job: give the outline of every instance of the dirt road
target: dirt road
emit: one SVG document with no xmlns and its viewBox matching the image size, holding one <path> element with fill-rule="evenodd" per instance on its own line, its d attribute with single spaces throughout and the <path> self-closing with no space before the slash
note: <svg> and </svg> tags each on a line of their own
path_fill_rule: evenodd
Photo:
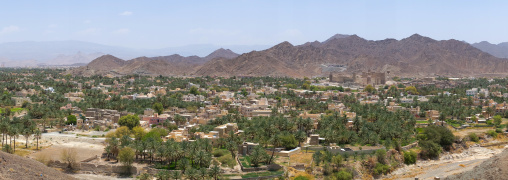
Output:
<svg viewBox="0 0 508 180">
<path fill-rule="evenodd" d="M 439 160 L 423 161 L 419 161 L 416 165 L 412 165 L 403 167 L 396 170 L 385 178 L 388 179 L 400 179 L 413 180 L 417 177 L 420 179 L 434 179 L 434 177 L 439 177 L 441 178 L 471 170 L 471 169 L 497 154 L 507 147 L 505 147 L 502 149 L 490 149 L 482 147 L 473 147 L 461 153 L 455 154 L 447 154 L 442 156 Z"/>
</svg>

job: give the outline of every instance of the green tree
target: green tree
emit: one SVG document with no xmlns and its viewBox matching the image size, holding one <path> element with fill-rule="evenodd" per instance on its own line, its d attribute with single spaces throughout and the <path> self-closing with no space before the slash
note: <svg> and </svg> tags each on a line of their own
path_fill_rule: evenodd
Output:
<svg viewBox="0 0 508 180">
<path fill-rule="evenodd" d="M 121 162 L 126 168 L 126 169 L 130 170 L 130 168 L 133 162 L 134 162 L 135 154 L 134 150 L 132 148 L 128 147 L 124 147 L 119 151 L 118 158 L 119 162 Z"/>
<path fill-rule="evenodd" d="M 146 131 L 141 126 L 137 126 L 132 129 L 132 133 L 134 136 L 135 140 L 141 140 L 143 136 L 144 137 L 146 133 Z"/>
<path fill-rule="evenodd" d="M 42 133 L 37 127 L 34 133 L 34 134 L 36 141 L 37 145 L 36 149 L 39 150 L 38 146 L 39 142 L 39 138 L 40 140 L 42 136 Z"/>
<path fill-rule="evenodd" d="M 471 121 L 477 123 L 478 117 L 477 119 L 476 115 L 474 115 L 471 117 Z"/>
<path fill-rule="evenodd" d="M 184 174 L 185 174 L 186 178 L 190 180 L 198 180 L 199 178 L 199 174 L 198 170 L 194 169 L 195 168 L 191 168 L 187 170 L 186 170 Z"/>
<path fill-rule="evenodd" d="M 173 171 L 171 175 L 171 179 L 172 178 L 176 180 L 181 179 L 182 175 L 182 172 L 180 171 Z"/>
<path fill-rule="evenodd" d="M 407 86 L 405 89 L 405 91 L 413 95 L 418 95 L 418 93 L 416 87 L 412 86 Z"/>
<path fill-rule="evenodd" d="M 119 125 L 122 126 L 126 126 L 130 129 L 134 129 L 133 128 L 140 125 L 140 118 L 138 116 L 134 115 L 127 115 L 122 117 L 121 117 L 118 122 Z"/>
<path fill-rule="evenodd" d="M 77 119 L 75 115 L 70 115 L 68 116 L 67 117 L 67 121 L 64 123 L 68 125 L 71 124 L 76 125 L 77 123 Z"/>
<path fill-rule="evenodd" d="M 162 104 L 158 102 L 157 102 L 153 104 L 152 109 L 158 113 L 159 115 L 163 113 L 164 109 Z"/>
<path fill-rule="evenodd" d="M 192 86 L 190 89 L 189 93 L 196 95 L 199 95 L 199 91 L 197 87 L 196 86 Z"/>
<path fill-rule="evenodd" d="M 252 163 L 254 167 L 258 167 L 261 162 L 266 162 L 268 160 L 269 156 L 264 149 L 260 146 L 256 146 L 253 150 L 253 151 L 250 156 L 251 163 Z"/>
<path fill-rule="evenodd" d="M 372 85 L 368 85 L 364 88 L 364 92 L 372 93 L 376 90 L 375 89 Z"/>
<path fill-rule="evenodd" d="M 433 125 L 425 128 L 424 127 L 424 131 L 423 136 L 419 136 L 420 140 L 425 141 L 431 141 L 446 148 L 449 148 L 452 144 L 455 138 L 455 137 L 451 131 L 447 128 L 442 126 L 437 126 Z"/>
<path fill-rule="evenodd" d="M 221 173 L 221 170 L 219 166 L 215 165 L 211 167 L 209 171 L 209 176 L 213 178 L 214 180 L 218 180 Z"/>
<path fill-rule="evenodd" d="M 437 158 L 441 152 L 441 147 L 436 143 L 432 141 L 428 140 L 426 141 L 421 141 L 419 142 L 419 146 L 420 146 L 422 151 L 420 153 L 422 156 L 422 158 Z"/>
<path fill-rule="evenodd" d="M 494 123 L 497 127 L 498 126 L 502 123 L 502 117 L 499 115 L 497 115 L 493 117 L 494 121 Z"/>
<path fill-rule="evenodd" d="M 293 148 L 297 147 L 298 143 L 298 142 L 293 134 L 287 134 L 283 135 L 280 135 L 281 145 L 287 150 L 293 149 Z"/>
<path fill-rule="evenodd" d="M 281 137 L 280 139 L 279 135 L 275 135 L 270 139 L 270 143 L 271 143 L 273 147 L 272 150 L 272 154 L 269 161 L 268 160 L 268 164 L 271 164 L 272 162 L 275 151 L 275 148 L 281 146 L 282 142 Z"/>
</svg>

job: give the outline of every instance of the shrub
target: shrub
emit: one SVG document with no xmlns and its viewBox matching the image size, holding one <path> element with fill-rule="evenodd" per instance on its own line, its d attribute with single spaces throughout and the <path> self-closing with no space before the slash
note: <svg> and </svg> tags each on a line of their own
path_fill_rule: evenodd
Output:
<svg viewBox="0 0 508 180">
<path fill-rule="evenodd" d="M 386 150 L 382 149 L 380 149 L 375 152 L 379 163 L 386 164 Z"/>
<path fill-rule="evenodd" d="M 417 159 L 417 153 L 411 150 L 409 151 L 404 152 L 404 163 L 408 165 L 411 164 L 415 164 Z"/>
<path fill-rule="evenodd" d="M 502 133 L 503 132 L 501 128 L 496 128 L 495 132 L 498 133 Z"/>
<path fill-rule="evenodd" d="M 227 154 L 229 155 L 226 155 L 222 156 L 216 159 L 220 162 L 221 162 L 221 166 L 226 167 L 234 168 L 234 167 L 236 164 L 235 160 L 233 159 L 231 155 Z"/>
<path fill-rule="evenodd" d="M 332 168 L 328 162 L 325 162 L 323 165 L 323 175 L 327 176 L 331 175 L 333 171 L 333 166 Z"/>
<path fill-rule="evenodd" d="M 76 150 L 72 148 L 67 148 L 69 149 L 63 149 L 61 153 L 61 159 L 62 161 L 67 163 L 69 169 L 73 170 L 77 168 L 77 164 L 76 159 L 77 154 Z"/>
<path fill-rule="evenodd" d="M 422 158 L 434 158 L 439 157 L 440 152 L 442 151 L 440 145 L 432 141 L 420 141 L 419 144 L 422 150 L 421 153 Z"/>
<path fill-rule="evenodd" d="M 142 174 L 136 177 L 137 179 L 144 180 L 151 180 L 152 178 L 151 174 L 149 174 L 145 172 L 145 173 Z"/>
<path fill-rule="evenodd" d="M 434 126 L 429 126 L 425 128 L 424 129 L 424 136 L 419 136 L 420 140 L 431 141 L 440 145 L 443 147 L 447 148 L 447 147 L 451 146 L 454 141 L 455 137 L 451 131 L 445 127 L 441 126 L 437 126 L 433 125 Z"/>
<path fill-rule="evenodd" d="M 225 149 L 217 149 L 212 152 L 212 153 L 214 157 L 219 157 L 229 154 L 229 151 Z"/>
<path fill-rule="evenodd" d="M 470 141 L 477 142 L 479 142 L 479 137 L 475 134 L 477 133 L 470 133 L 468 136 Z"/>
<path fill-rule="evenodd" d="M 492 137 L 495 138 L 499 135 L 498 134 L 497 132 L 493 130 L 489 130 L 488 132 L 487 130 L 487 134 Z"/>
<path fill-rule="evenodd" d="M 35 159 L 40 162 L 46 165 L 48 165 L 49 161 L 48 155 L 44 153 L 40 153 L 36 155 Z"/>
<path fill-rule="evenodd" d="M 336 175 L 336 179 L 339 180 L 349 180 L 353 179 L 353 178 L 352 174 L 344 170 L 339 171 Z"/>
<path fill-rule="evenodd" d="M 384 174 L 387 174 L 389 171 L 390 167 L 388 165 L 380 164 L 382 163 L 377 163 L 374 169 L 373 175 L 374 174 L 376 176 Z"/>
</svg>

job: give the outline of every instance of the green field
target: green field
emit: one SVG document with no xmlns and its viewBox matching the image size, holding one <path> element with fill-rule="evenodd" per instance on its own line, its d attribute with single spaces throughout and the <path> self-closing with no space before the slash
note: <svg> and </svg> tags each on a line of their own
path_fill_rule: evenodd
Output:
<svg viewBox="0 0 508 180">
<path fill-rule="evenodd" d="M 13 113 L 19 112 L 25 110 L 25 108 L 12 108 L 11 111 Z M 5 109 L 4 108 L 0 108 L 0 113 L 3 113 Z"/>
</svg>

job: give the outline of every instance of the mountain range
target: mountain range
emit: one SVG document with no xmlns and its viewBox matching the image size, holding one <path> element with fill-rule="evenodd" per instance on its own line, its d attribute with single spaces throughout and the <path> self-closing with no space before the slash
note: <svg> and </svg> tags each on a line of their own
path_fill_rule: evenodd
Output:
<svg viewBox="0 0 508 180">
<path fill-rule="evenodd" d="M 47 41 L 43 42 L 28 41 L 24 42 L 18 42 L 0 43 L 0 63 L 4 63 L 7 67 L 16 67 L 44 65 L 64 65 L 80 63 L 88 63 L 101 56 L 107 54 L 111 54 L 123 59 L 130 59 L 143 56 L 164 56 L 170 54 L 179 54 L 183 56 L 205 56 L 217 49 L 224 47 L 241 53 L 269 48 L 269 46 L 263 45 L 231 45 L 221 46 L 206 44 L 189 45 L 185 46 L 156 49 L 139 49 L 111 46 L 94 43 L 78 41 Z"/>
<path fill-rule="evenodd" d="M 204 57 L 194 56 L 188 56 L 186 57 L 176 54 L 168 56 L 146 57 L 145 56 L 132 59 L 126 61 L 111 55 L 105 55 L 98 58 L 89 63 L 88 65 L 73 69 L 71 69 L 69 73 L 76 75 L 86 76 L 95 75 L 104 75 L 108 74 L 119 75 L 132 74 L 155 75 L 174 76 L 185 75 L 189 75 L 207 62 L 217 58 L 235 58 L 239 55 L 228 49 L 221 48 Z"/>
<path fill-rule="evenodd" d="M 324 67 L 333 66 L 344 67 L 346 73 L 371 71 L 388 73 L 394 76 L 432 76 L 436 75 L 451 76 L 462 76 L 506 74 L 508 63 L 507 59 L 499 58 L 480 50 L 465 42 L 452 39 L 439 41 L 417 34 L 400 40 L 389 39 L 374 41 L 364 39 L 356 35 L 335 35 L 323 42 L 315 41 L 295 46 L 288 42 L 283 42 L 265 50 L 259 51 L 253 51 L 239 55 L 235 55 L 231 52 L 225 53 L 224 49 L 216 51 L 223 55 L 217 55 L 212 58 L 192 56 L 184 57 L 177 55 L 148 58 L 144 57 L 137 58 L 127 61 L 122 60 L 109 55 L 101 57 L 93 61 L 86 67 L 76 69 L 71 72 L 77 75 L 108 74 L 106 73 L 121 74 L 175 75 L 206 76 L 274 76 L 305 77 L 324 76 L 331 72 L 323 71 Z M 102 65 L 102 61 L 106 62 L 107 66 Z M 101 67 L 113 67 L 105 69 Z"/>
<path fill-rule="evenodd" d="M 492 44 L 486 41 L 482 41 L 482 42 L 472 44 L 472 46 L 473 46 L 485 52 L 489 53 L 494 56 L 501 58 L 508 58 L 508 42 L 501 43 L 497 44 Z"/>
</svg>

